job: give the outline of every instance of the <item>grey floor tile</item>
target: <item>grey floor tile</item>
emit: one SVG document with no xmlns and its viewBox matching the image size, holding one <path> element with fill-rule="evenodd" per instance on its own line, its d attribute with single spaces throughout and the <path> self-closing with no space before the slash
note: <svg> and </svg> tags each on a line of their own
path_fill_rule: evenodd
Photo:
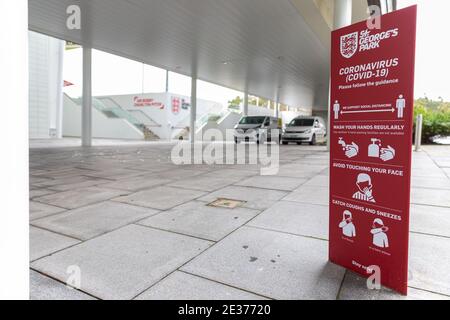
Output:
<svg viewBox="0 0 450 320">
<path fill-rule="evenodd" d="M 321 174 L 315 176 L 306 182 L 303 186 L 312 186 L 328 188 L 329 186 L 329 176 Z"/>
<path fill-rule="evenodd" d="M 438 237 L 411 233 L 410 240 L 410 259 L 409 263 L 410 275 L 409 286 L 450 296 L 450 275 L 449 271 L 450 261 L 450 239 Z"/>
<path fill-rule="evenodd" d="M 48 255 L 58 251 L 76 244 L 81 241 L 61 235 L 55 233 L 30 226 L 30 261 L 32 261 Z"/>
<path fill-rule="evenodd" d="M 315 205 L 286 201 L 279 201 L 259 215 L 248 224 L 252 226 L 268 229 L 300 235 L 324 239 L 328 239 L 328 229 L 329 211 L 327 206 Z"/>
<path fill-rule="evenodd" d="M 202 201 L 211 202 L 219 198 L 224 198 L 245 201 L 244 207 L 251 208 L 249 209 L 263 210 L 269 207 L 278 200 L 285 196 L 287 193 L 283 191 L 256 188 L 237 186 L 229 186 L 224 188 L 208 194 L 198 199 Z"/>
<path fill-rule="evenodd" d="M 254 294 L 231 287 L 183 272 L 176 271 L 137 297 L 136 300 L 260 300 L 264 298 Z"/>
<path fill-rule="evenodd" d="M 344 268 L 328 263 L 328 246 L 326 241 L 313 239 L 253 228 L 243 227 L 238 230 L 181 268 L 181 270 L 253 292 L 262 296 L 278 299 L 335 299 L 345 272 Z"/>
<path fill-rule="evenodd" d="M 33 221 L 33 225 L 67 235 L 82 240 L 86 240 L 126 225 L 158 213 L 159 211 L 151 209 L 139 207 L 117 202 L 108 201 L 72 210 L 59 214 Z"/>
<path fill-rule="evenodd" d="M 165 186 L 162 186 L 142 191 L 126 196 L 120 197 L 113 200 L 125 203 L 152 208 L 156 209 L 165 210 L 200 197 L 206 193 L 200 191 L 183 189 Z"/>
<path fill-rule="evenodd" d="M 450 207 L 450 191 L 448 190 L 433 189 L 419 188 L 411 188 L 411 203 L 416 204 L 428 205 L 435 206 Z"/>
<path fill-rule="evenodd" d="M 289 177 L 269 176 L 254 176 L 239 182 L 234 185 L 253 187 L 269 189 L 285 191 L 289 191 L 293 190 L 301 185 L 307 181 L 305 178 L 293 178 Z"/>
<path fill-rule="evenodd" d="M 74 289 L 68 287 L 62 283 L 41 274 L 30 269 L 30 300 L 93 300 L 94 298 L 84 293 Z"/>
<path fill-rule="evenodd" d="M 140 224 L 176 232 L 201 238 L 216 241 L 221 239 L 257 215 L 259 211 L 239 207 L 232 209 L 207 206 L 206 202 L 196 201 L 192 201 L 174 208 L 170 210 L 148 218 L 138 223 Z"/>
<path fill-rule="evenodd" d="M 410 230 L 421 233 L 444 236 L 450 238 L 450 207 L 437 207 L 418 205 L 411 205 L 410 222 L 411 220 Z"/>
<path fill-rule="evenodd" d="M 329 189 L 325 187 L 315 186 L 301 186 L 295 190 L 285 197 L 284 196 L 283 200 L 305 203 L 320 205 L 329 205 Z"/>
<path fill-rule="evenodd" d="M 170 183 L 169 186 L 196 190 L 205 191 L 212 191 L 229 185 L 237 181 L 239 178 L 227 177 L 218 177 L 213 174 L 204 174 L 202 175 L 196 176 L 188 179 L 180 180 Z"/>
<path fill-rule="evenodd" d="M 379 290 L 369 290 L 367 287 L 367 280 L 354 273 L 347 271 L 346 275 L 341 288 L 339 296 L 339 300 L 449 300 L 450 296 L 441 295 L 413 288 L 408 288 L 408 296 L 404 296 L 384 287 Z"/>
<path fill-rule="evenodd" d="M 166 179 L 156 178 L 150 175 L 145 175 L 143 176 L 132 177 L 108 183 L 102 185 L 102 187 L 117 189 L 131 191 L 137 191 L 150 188 L 156 186 L 168 183 L 172 180 Z"/>
<path fill-rule="evenodd" d="M 58 192 L 53 190 L 41 188 L 37 188 L 35 189 L 30 189 L 29 194 L 29 198 L 31 199 L 54 193 Z"/>
<path fill-rule="evenodd" d="M 69 209 L 72 209 L 95 203 L 110 199 L 127 193 L 129 192 L 124 191 L 104 188 L 96 187 L 90 187 L 72 190 L 61 192 L 33 199 L 36 201 L 53 205 Z"/>
<path fill-rule="evenodd" d="M 413 176 L 411 181 L 413 189 L 414 188 L 424 188 L 441 189 L 445 189 L 450 190 L 450 179 L 443 177 L 445 178 L 421 177 Z"/>
<path fill-rule="evenodd" d="M 122 228 L 53 255 L 39 260 L 32 264 L 32 268 L 63 281 L 67 277 L 66 270 L 68 266 L 77 265 L 81 271 L 81 290 L 103 299 L 130 299 L 139 294 L 210 246 L 211 242 L 136 225 L 130 225 Z"/>
<path fill-rule="evenodd" d="M 30 220 L 33 220 L 48 216 L 57 213 L 65 211 L 66 209 L 61 208 L 41 203 L 38 202 L 30 201 L 29 205 L 30 215 Z"/>
<path fill-rule="evenodd" d="M 328 167 L 325 165 L 320 165 L 297 163 L 292 163 L 294 164 L 289 164 L 281 166 L 277 175 L 280 176 L 294 177 L 303 178 L 310 178 L 318 174 Z"/>
</svg>

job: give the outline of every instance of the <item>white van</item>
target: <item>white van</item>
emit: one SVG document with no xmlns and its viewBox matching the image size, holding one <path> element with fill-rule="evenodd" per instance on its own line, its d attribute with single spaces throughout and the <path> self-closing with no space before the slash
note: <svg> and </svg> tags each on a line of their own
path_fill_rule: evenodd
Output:
<svg viewBox="0 0 450 320">
<path fill-rule="evenodd" d="M 236 144 L 245 141 L 253 141 L 257 143 L 257 144 L 262 143 L 274 141 L 279 143 L 281 138 L 281 119 L 275 117 L 267 116 L 243 116 L 239 121 L 234 128 L 234 140 Z"/>
<path fill-rule="evenodd" d="M 288 124 L 283 132 L 282 137 L 282 143 L 286 145 L 290 142 L 295 142 L 298 144 L 305 142 L 309 143 L 310 145 L 314 145 L 318 143 L 326 142 L 327 137 L 327 133 L 326 126 L 324 120 L 320 117 L 314 117 L 316 116 L 309 117 L 301 116 L 295 118 Z"/>
</svg>

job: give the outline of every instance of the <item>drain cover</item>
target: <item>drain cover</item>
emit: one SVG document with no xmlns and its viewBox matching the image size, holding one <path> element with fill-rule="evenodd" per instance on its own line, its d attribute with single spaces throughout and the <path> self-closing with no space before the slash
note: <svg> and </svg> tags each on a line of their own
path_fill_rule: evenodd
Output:
<svg viewBox="0 0 450 320">
<path fill-rule="evenodd" d="M 229 208 L 232 209 L 243 205 L 243 204 L 247 202 L 245 201 L 230 199 L 223 198 L 219 198 L 208 204 L 208 206 L 217 207 Z"/>
</svg>

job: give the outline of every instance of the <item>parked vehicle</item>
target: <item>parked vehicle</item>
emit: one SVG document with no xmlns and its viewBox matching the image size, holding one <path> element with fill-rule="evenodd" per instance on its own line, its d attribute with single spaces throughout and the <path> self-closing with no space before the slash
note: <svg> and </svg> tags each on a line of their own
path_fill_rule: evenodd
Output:
<svg viewBox="0 0 450 320">
<path fill-rule="evenodd" d="M 266 142 L 275 141 L 279 143 L 281 139 L 281 122 L 279 118 L 267 116 L 243 116 L 240 120 L 234 127 L 234 139 L 235 143 L 239 143 L 242 141 L 253 141 L 257 143 L 257 144 Z"/>
<path fill-rule="evenodd" d="M 320 117 L 307 117 L 301 116 L 293 119 L 286 127 L 282 135 L 282 143 L 287 144 L 290 142 L 295 142 L 298 144 L 305 142 L 309 143 L 310 145 L 314 145 L 317 143 L 326 142 L 327 134 L 326 126 L 324 120 Z"/>
</svg>

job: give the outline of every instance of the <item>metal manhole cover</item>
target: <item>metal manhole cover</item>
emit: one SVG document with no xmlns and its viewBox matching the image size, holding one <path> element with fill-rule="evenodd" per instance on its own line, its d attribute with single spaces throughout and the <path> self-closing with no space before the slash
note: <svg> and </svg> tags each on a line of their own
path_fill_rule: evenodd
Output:
<svg viewBox="0 0 450 320">
<path fill-rule="evenodd" d="M 239 207 L 246 203 L 246 201 L 237 200 L 231 199 L 221 198 L 219 198 L 208 204 L 208 206 L 217 207 L 228 208 L 232 209 L 238 207 Z"/>
</svg>

